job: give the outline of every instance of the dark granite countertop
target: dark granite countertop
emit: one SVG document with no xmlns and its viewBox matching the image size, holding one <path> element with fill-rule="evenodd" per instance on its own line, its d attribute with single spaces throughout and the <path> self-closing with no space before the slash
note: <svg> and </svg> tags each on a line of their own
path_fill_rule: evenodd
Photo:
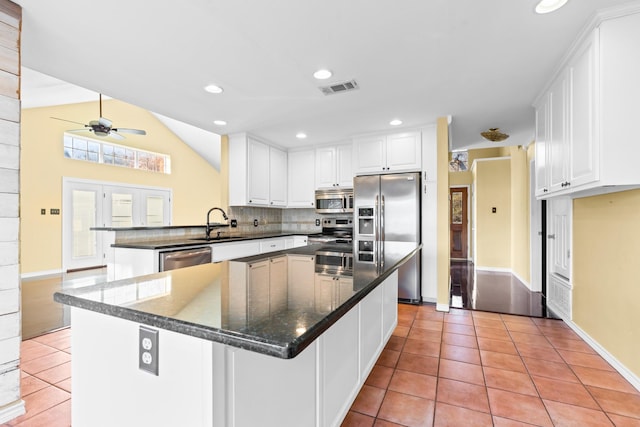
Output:
<svg viewBox="0 0 640 427">
<path fill-rule="evenodd" d="M 54 294 L 55 301 L 68 305 L 128 320 L 281 358 L 293 358 L 311 343 L 420 249 L 420 244 L 386 243 L 384 252 L 385 258 L 382 269 L 371 263 L 359 262 L 354 258 L 353 274 L 341 276 L 339 298 L 328 299 L 315 291 L 315 255 L 326 251 L 351 253 L 351 245 L 328 246 L 324 245 L 313 245 L 219 263 L 201 265 L 74 289 L 63 290 Z M 274 263 L 279 260 L 287 262 L 278 264 L 282 274 L 259 273 L 259 269 L 252 270 L 254 279 L 258 273 L 257 283 L 269 283 L 268 290 L 256 288 L 253 282 L 249 283 L 247 271 L 263 262 Z M 251 297 L 257 289 L 260 293 L 260 298 Z"/>
<path fill-rule="evenodd" d="M 154 250 L 159 249 L 175 248 L 191 246 L 204 246 L 212 244 L 234 242 L 261 239 L 276 237 L 284 237 L 296 235 L 307 235 L 303 233 L 281 232 L 275 233 L 251 233 L 243 234 L 227 233 L 221 238 L 212 237 L 209 241 L 202 238 L 187 237 L 189 236 L 167 239 L 159 239 L 139 240 L 124 242 L 118 242 L 111 245 L 112 247 L 121 248 L 146 249 Z"/>
</svg>

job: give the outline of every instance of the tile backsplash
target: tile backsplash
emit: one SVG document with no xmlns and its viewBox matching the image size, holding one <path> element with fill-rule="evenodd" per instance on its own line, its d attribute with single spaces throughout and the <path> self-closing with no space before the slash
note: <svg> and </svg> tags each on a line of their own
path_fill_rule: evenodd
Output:
<svg viewBox="0 0 640 427">
<path fill-rule="evenodd" d="M 241 234 L 252 233 L 290 232 L 293 233 L 301 232 L 307 234 L 317 233 L 321 232 L 321 226 L 315 226 L 315 220 L 321 218 L 321 215 L 317 214 L 314 209 L 286 209 L 233 206 L 229 208 L 229 219 L 236 219 L 238 223 L 237 233 Z M 254 220 L 257 220 L 258 226 L 254 227 Z"/>
</svg>

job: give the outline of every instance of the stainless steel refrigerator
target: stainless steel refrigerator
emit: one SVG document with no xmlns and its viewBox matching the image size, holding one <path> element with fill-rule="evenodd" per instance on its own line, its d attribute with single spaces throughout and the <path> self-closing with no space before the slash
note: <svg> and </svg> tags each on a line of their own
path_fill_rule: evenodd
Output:
<svg viewBox="0 0 640 427">
<path fill-rule="evenodd" d="M 395 174 L 356 176 L 354 180 L 354 249 L 360 262 L 370 262 L 381 266 L 384 261 L 385 243 L 388 250 L 403 243 L 421 243 L 421 178 L 420 173 L 402 173 Z M 400 301 L 417 304 L 421 302 L 421 257 L 419 252 L 399 269 L 399 283 L 398 296 Z"/>
</svg>

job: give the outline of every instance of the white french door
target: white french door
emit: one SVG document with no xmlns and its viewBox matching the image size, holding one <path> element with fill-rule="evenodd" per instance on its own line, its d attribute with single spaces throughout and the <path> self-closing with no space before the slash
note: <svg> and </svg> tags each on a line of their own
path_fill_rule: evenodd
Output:
<svg viewBox="0 0 640 427">
<path fill-rule="evenodd" d="M 92 183 L 76 182 L 63 182 L 63 234 L 62 238 L 63 248 L 63 271 L 103 265 L 102 234 L 91 230 L 91 228 L 103 225 L 102 210 L 103 189 L 101 185 Z"/>
<path fill-rule="evenodd" d="M 166 226 L 171 224 L 171 189 L 134 186 L 63 178 L 63 271 L 96 267 L 104 265 L 104 249 L 102 243 L 103 234 L 90 229 L 94 227 L 113 227 Z"/>
</svg>

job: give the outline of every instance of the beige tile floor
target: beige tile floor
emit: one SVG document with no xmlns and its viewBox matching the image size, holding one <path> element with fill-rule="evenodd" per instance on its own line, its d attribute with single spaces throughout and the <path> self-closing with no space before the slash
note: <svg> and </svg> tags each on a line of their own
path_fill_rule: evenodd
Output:
<svg viewBox="0 0 640 427">
<path fill-rule="evenodd" d="M 455 309 L 447 314 L 436 312 L 433 305 L 413 306 L 399 304 L 399 324 L 344 421 L 343 426 L 580 426 L 597 426 L 640 427 L 640 393 L 595 352 L 562 321 Z M 27 414 L 2 426 L 37 427 L 70 426 L 71 406 L 69 328 L 62 330 L 24 341 L 22 347 L 22 395 L 26 404 Z"/>
</svg>

